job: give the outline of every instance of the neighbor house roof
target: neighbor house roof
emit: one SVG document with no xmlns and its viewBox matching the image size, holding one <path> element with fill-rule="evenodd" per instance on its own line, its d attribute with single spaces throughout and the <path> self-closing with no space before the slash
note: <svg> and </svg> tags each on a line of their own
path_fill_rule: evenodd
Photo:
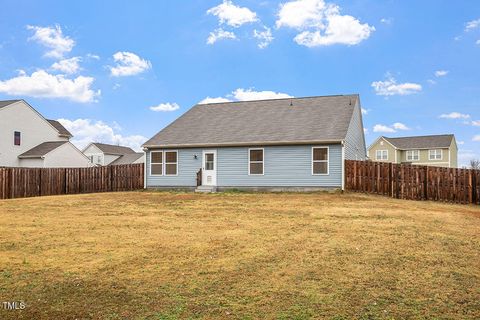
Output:
<svg viewBox="0 0 480 320">
<path fill-rule="evenodd" d="M 112 165 L 117 165 L 132 164 L 144 155 L 144 153 L 135 153 L 131 154 L 126 154 L 117 159 L 111 163 L 109 164 Z"/>
<path fill-rule="evenodd" d="M 382 137 L 394 146 L 399 149 L 410 149 L 445 148 L 449 148 L 454 137 L 454 134 L 446 134 L 442 135 L 416 136 L 406 137 L 402 137 L 394 138 Z"/>
<path fill-rule="evenodd" d="M 4 101 L 0 101 L 0 108 L 4 107 L 17 102 L 21 100 L 2 100 Z"/>
<path fill-rule="evenodd" d="M 46 119 L 51 125 L 55 127 L 60 134 L 65 136 L 72 137 L 73 135 L 59 122 L 55 120 L 52 120 Z"/>
<path fill-rule="evenodd" d="M 27 151 L 18 156 L 20 158 L 39 158 L 43 156 L 66 143 L 68 143 L 68 141 L 54 141 L 52 142 L 46 142 L 42 143 Z"/>
<path fill-rule="evenodd" d="M 117 145 L 115 145 L 101 143 L 91 143 L 94 145 L 98 148 L 104 153 L 106 154 L 119 155 L 132 154 L 136 152 L 131 148 Z"/>
<path fill-rule="evenodd" d="M 339 142 L 345 139 L 355 105 L 359 99 L 358 95 L 338 95 L 334 96 L 327 96 L 250 101 L 206 104 L 198 104 L 192 108 L 145 143 L 143 147 L 219 146 L 234 145 L 273 144 L 304 144 L 318 142 Z"/>
</svg>

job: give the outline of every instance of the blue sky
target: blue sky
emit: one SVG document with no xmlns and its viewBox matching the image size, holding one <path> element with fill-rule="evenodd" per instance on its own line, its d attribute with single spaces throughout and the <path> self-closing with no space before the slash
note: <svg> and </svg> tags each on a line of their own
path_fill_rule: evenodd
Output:
<svg viewBox="0 0 480 320">
<path fill-rule="evenodd" d="M 47 118 L 60 119 L 75 135 L 75 143 L 81 146 L 90 140 L 126 144 L 136 147 L 198 102 L 208 98 L 212 101 L 359 93 L 363 108 L 367 145 L 380 135 L 394 136 L 454 133 L 460 143 L 460 162 L 465 163 L 471 158 L 480 156 L 480 6 L 478 1 L 381 1 L 367 0 L 345 1 L 304 0 L 294 1 L 258 1 L 246 0 L 224 1 L 24 1 L 0 1 L 0 99 L 24 98 Z"/>
</svg>

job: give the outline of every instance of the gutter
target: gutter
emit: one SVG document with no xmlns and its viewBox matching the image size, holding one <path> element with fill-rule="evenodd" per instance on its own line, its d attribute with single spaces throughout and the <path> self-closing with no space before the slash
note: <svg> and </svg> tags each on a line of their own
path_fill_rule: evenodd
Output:
<svg viewBox="0 0 480 320">
<path fill-rule="evenodd" d="M 336 144 L 343 143 L 344 140 L 333 139 L 331 140 L 315 140 L 293 141 L 260 141 L 242 142 L 220 143 L 212 143 L 190 144 L 152 145 L 145 145 L 141 146 L 145 149 L 154 148 L 184 148 L 207 147 L 223 147 L 246 146 L 254 146 L 256 145 L 261 146 L 265 146 L 269 145 L 273 146 L 278 145 L 298 145 L 321 144 Z"/>
</svg>

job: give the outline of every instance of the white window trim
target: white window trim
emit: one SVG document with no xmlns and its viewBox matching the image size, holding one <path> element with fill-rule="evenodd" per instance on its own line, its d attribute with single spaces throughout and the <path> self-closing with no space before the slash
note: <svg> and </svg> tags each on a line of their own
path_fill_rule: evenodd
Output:
<svg viewBox="0 0 480 320">
<path fill-rule="evenodd" d="M 429 160 L 432 160 L 439 161 L 443 160 L 443 150 L 441 149 L 431 149 L 427 152 L 429 152 Z M 431 152 L 434 151 L 435 151 L 435 155 L 437 155 L 437 151 L 440 151 L 440 158 L 437 159 L 436 157 L 434 158 L 431 157 Z"/>
<path fill-rule="evenodd" d="M 406 155 L 406 161 L 410 161 L 412 162 L 416 161 L 420 161 L 420 150 L 416 149 L 411 149 L 413 150 L 407 150 Z M 414 153 L 416 153 L 418 154 L 418 158 L 416 159 L 415 160 Z M 409 159 L 409 152 L 411 155 L 411 159 Z"/>
<path fill-rule="evenodd" d="M 388 154 L 388 150 L 384 149 L 380 150 L 376 150 L 375 155 L 375 159 L 378 160 L 388 160 L 389 155 Z M 386 159 L 383 158 L 383 152 L 386 152 Z M 378 152 L 380 152 L 380 159 L 378 156 Z"/>
<path fill-rule="evenodd" d="M 251 176 L 263 176 L 265 173 L 265 153 L 264 148 L 249 148 L 248 151 L 248 175 Z M 251 151 L 255 151 L 258 150 L 262 150 L 263 161 L 253 161 L 253 163 L 262 163 L 262 174 L 255 174 L 250 172 L 250 163 L 251 165 L 250 157 L 250 153 Z"/>
<path fill-rule="evenodd" d="M 164 159 L 163 160 L 163 167 L 162 174 L 163 172 L 165 176 L 178 176 L 179 169 L 179 165 L 178 150 L 163 150 L 164 153 L 163 154 Z M 166 164 L 167 166 L 166 157 L 166 153 L 168 152 L 172 152 L 176 153 L 176 162 L 170 162 L 167 164 L 176 164 L 176 174 L 167 174 L 166 171 Z"/>
<path fill-rule="evenodd" d="M 329 146 L 315 146 L 311 148 L 311 174 L 315 176 L 324 176 L 329 175 L 329 162 L 330 158 L 329 151 Z M 314 149 L 327 149 L 327 160 L 314 160 Z M 325 173 L 314 173 L 314 162 L 326 162 L 327 164 L 327 172 Z"/>
<path fill-rule="evenodd" d="M 150 156 L 149 160 L 150 164 L 150 176 L 163 176 L 164 174 L 164 154 L 163 150 L 156 150 L 154 151 L 150 151 Z M 153 174 L 152 171 L 152 154 L 155 153 L 160 153 L 158 152 L 162 152 L 162 174 Z M 178 173 L 178 169 L 177 167 L 177 171 Z M 154 163 L 157 164 L 159 163 Z"/>
</svg>

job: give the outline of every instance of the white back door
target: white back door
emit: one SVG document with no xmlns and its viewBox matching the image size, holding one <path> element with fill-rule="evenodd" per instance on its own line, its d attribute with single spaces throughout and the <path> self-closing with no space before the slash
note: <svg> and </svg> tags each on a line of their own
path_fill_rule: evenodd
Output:
<svg viewBox="0 0 480 320">
<path fill-rule="evenodd" d="M 203 153 L 202 176 L 202 185 L 216 186 L 217 182 L 216 174 L 217 168 L 217 154 L 216 150 L 204 150 Z"/>
</svg>

